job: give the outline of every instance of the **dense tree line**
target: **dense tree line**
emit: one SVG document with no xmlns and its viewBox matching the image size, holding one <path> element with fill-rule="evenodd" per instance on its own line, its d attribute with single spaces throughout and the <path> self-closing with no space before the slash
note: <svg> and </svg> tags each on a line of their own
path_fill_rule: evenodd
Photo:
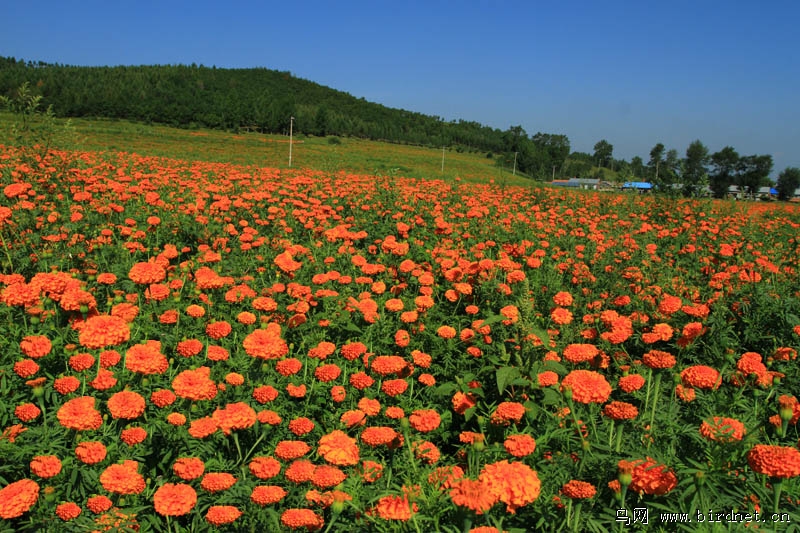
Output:
<svg viewBox="0 0 800 533">
<path fill-rule="evenodd" d="M 569 153 L 569 141 L 566 136 L 538 133 L 531 138 L 518 126 L 505 131 L 464 120 L 446 121 L 439 117 L 386 107 L 294 76 L 290 73 L 263 68 L 229 69 L 191 65 L 82 67 L 19 60 L 0 56 L 0 94 L 12 99 L 16 90 L 26 82 L 41 99 L 43 107 L 52 106 L 56 115 L 64 117 L 103 117 L 164 124 L 180 127 L 198 127 L 288 134 L 292 116 L 294 133 L 318 136 L 336 135 L 485 152 L 504 166 L 517 154 L 517 171 L 545 178 L 550 175 L 552 167 L 561 167 Z"/>
</svg>

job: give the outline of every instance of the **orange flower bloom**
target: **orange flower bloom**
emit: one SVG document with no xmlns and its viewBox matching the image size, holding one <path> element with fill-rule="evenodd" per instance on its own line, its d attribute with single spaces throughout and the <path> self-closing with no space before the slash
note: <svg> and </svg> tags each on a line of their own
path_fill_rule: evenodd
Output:
<svg viewBox="0 0 800 533">
<path fill-rule="evenodd" d="M 519 458 L 529 455 L 535 451 L 536 445 L 535 439 L 529 435 L 525 434 L 515 434 L 507 437 L 504 442 L 504 448 L 512 456 Z"/>
<path fill-rule="evenodd" d="M 291 463 L 284 473 L 285 477 L 294 483 L 299 484 L 309 481 L 313 478 L 314 472 L 317 467 L 314 464 L 307 460 L 296 460 Z"/>
<path fill-rule="evenodd" d="M 201 459 L 192 457 L 177 459 L 173 465 L 173 472 L 180 478 L 186 481 L 195 479 L 203 475 L 205 467 L 204 463 Z"/>
<path fill-rule="evenodd" d="M 85 441 L 80 443 L 76 446 L 75 453 L 78 459 L 82 462 L 90 465 L 98 463 L 104 460 L 107 454 L 107 450 L 105 446 L 102 442 L 92 441 Z"/>
<path fill-rule="evenodd" d="M 228 404 L 224 409 L 218 409 L 212 414 L 212 418 L 217 424 L 218 428 L 222 430 L 225 435 L 230 435 L 233 430 L 247 429 L 253 426 L 257 420 L 257 416 L 255 410 L 247 404 L 243 402 L 237 402 L 232 404 Z"/>
<path fill-rule="evenodd" d="M 134 283 L 148 285 L 162 282 L 166 277 L 166 270 L 161 265 L 154 262 L 141 262 L 133 265 L 129 272 L 128 276 Z"/>
<path fill-rule="evenodd" d="M 445 325 L 437 328 L 437 335 L 444 339 L 452 339 L 456 337 L 457 332 L 456 332 L 455 328 Z"/>
<path fill-rule="evenodd" d="M 113 418 L 118 419 L 134 419 L 140 416 L 144 413 L 146 404 L 145 399 L 139 394 L 133 391 L 125 390 L 112 395 L 107 402 L 107 406 Z"/>
<path fill-rule="evenodd" d="M 438 428 L 441 422 L 441 417 L 435 410 L 427 409 L 413 411 L 409 418 L 409 421 L 412 427 L 418 431 L 425 433 L 432 431 Z"/>
<path fill-rule="evenodd" d="M 314 469 L 314 473 L 311 481 L 314 486 L 320 489 L 326 489 L 334 487 L 344 481 L 347 477 L 345 473 L 337 467 L 328 465 L 319 465 Z"/>
<path fill-rule="evenodd" d="M 142 442 L 146 439 L 147 435 L 147 431 L 143 428 L 139 427 L 130 428 L 124 429 L 121 433 L 120 439 L 129 446 L 133 446 Z"/>
<path fill-rule="evenodd" d="M 800 476 L 800 452 L 797 448 L 785 446 L 759 444 L 753 447 L 748 454 L 747 458 L 750 468 L 756 472 L 774 478 L 785 479 Z"/>
<path fill-rule="evenodd" d="M 627 393 L 631 393 L 636 391 L 640 389 L 644 386 L 645 382 L 645 378 L 638 374 L 630 374 L 632 375 L 623 376 L 619 378 L 618 383 L 618 387 L 622 390 Z"/>
<path fill-rule="evenodd" d="M 562 486 L 561 492 L 568 497 L 572 499 L 588 499 L 594 497 L 596 493 L 596 487 L 592 484 L 587 482 L 576 480 L 572 480 Z"/>
<path fill-rule="evenodd" d="M 299 359 L 295 358 L 286 358 L 281 360 L 276 363 L 275 367 L 278 373 L 282 375 L 287 377 L 295 374 L 302 369 L 302 363 Z"/>
<path fill-rule="evenodd" d="M 281 463 L 272 457 L 256 457 L 251 460 L 248 467 L 251 473 L 256 477 L 260 479 L 270 479 L 278 474 L 281 469 Z"/>
<path fill-rule="evenodd" d="M 659 465 L 655 460 L 648 457 L 644 460 L 639 460 L 627 463 L 633 465 L 632 478 L 630 489 L 640 494 L 657 495 L 665 495 L 677 486 L 677 477 L 669 468 L 663 465 Z"/>
<path fill-rule="evenodd" d="M 551 311 L 551 318 L 555 324 L 560 325 L 565 325 L 570 324 L 573 320 L 573 314 L 567 308 L 557 307 Z"/>
<path fill-rule="evenodd" d="M 677 362 L 675 357 L 669 353 L 657 350 L 652 350 L 642 355 L 642 362 L 649 367 L 655 369 L 665 369 L 672 368 Z"/>
<path fill-rule="evenodd" d="M 215 505 L 209 508 L 205 517 L 206 521 L 211 524 L 218 527 L 222 525 L 231 523 L 238 519 L 243 513 L 236 507 L 228 505 L 223 506 Z"/>
<path fill-rule="evenodd" d="M 331 464 L 339 466 L 349 466 L 357 464 L 359 460 L 359 449 L 355 439 L 350 437 L 342 431 L 335 430 L 330 433 L 320 438 L 317 452 L 326 461 Z"/>
<path fill-rule="evenodd" d="M 41 413 L 41 411 L 35 404 L 31 403 L 27 403 L 18 406 L 15 408 L 14 413 L 17 418 L 23 422 L 29 422 L 36 419 Z"/>
<path fill-rule="evenodd" d="M 78 431 L 89 430 L 97 430 L 102 424 L 102 417 L 99 411 L 94 408 L 95 402 L 95 398 L 90 396 L 82 396 L 68 401 L 64 403 L 57 413 L 57 417 L 61 425 L 66 428 Z"/>
<path fill-rule="evenodd" d="M 0 489 L 0 518 L 8 520 L 20 517 L 32 507 L 37 502 L 40 489 L 39 485 L 35 481 L 28 479 L 22 479 L 6 486 Z"/>
<path fill-rule="evenodd" d="M 613 420 L 619 421 L 622 420 L 630 420 L 636 418 L 639 413 L 637 407 L 627 402 L 615 401 L 605 405 L 602 413 Z"/>
<path fill-rule="evenodd" d="M 514 514 L 518 508 L 526 505 L 536 500 L 540 494 L 541 484 L 536 472 L 524 463 L 502 461 L 485 465 L 479 476 L 479 481 L 486 487 L 486 491 L 501 502 L 505 503 L 507 512 Z"/>
<path fill-rule="evenodd" d="M 703 365 L 696 365 L 683 370 L 680 375 L 683 385 L 699 389 L 712 390 L 718 388 L 721 382 L 721 377 L 719 371 L 711 367 Z"/>
<path fill-rule="evenodd" d="M 498 500 L 498 496 L 480 481 L 467 478 L 463 478 L 452 482 L 449 494 L 454 504 L 471 510 L 478 515 L 480 515 L 489 510 Z"/>
<path fill-rule="evenodd" d="M 113 506 L 113 502 L 108 497 L 100 495 L 88 498 L 86 506 L 89 510 L 96 514 L 100 514 L 106 512 Z"/>
<path fill-rule="evenodd" d="M 746 432 L 744 425 L 739 421 L 735 419 L 726 417 L 715 417 L 710 421 L 703 421 L 699 429 L 700 434 L 708 440 L 727 443 L 741 440 Z"/>
<path fill-rule="evenodd" d="M 215 382 L 210 379 L 210 368 L 205 366 L 192 370 L 186 370 L 179 373 L 172 382 L 172 388 L 179 397 L 195 401 L 206 400 L 210 400 L 216 397 L 218 389 Z"/>
<path fill-rule="evenodd" d="M 155 374 L 161 374 L 166 371 L 169 366 L 167 359 L 160 351 L 160 342 L 156 341 L 149 341 L 145 344 L 137 344 L 128 349 L 126 353 L 125 368 L 130 371 L 146 375 Z"/>
<path fill-rule="evenodd" d="M 381 386 L 381 391 L 385 394 L 391 397 L 397 396 L 403 393 L 407 390 L 409 385 L 407 381 L 403 379 L 393 379 L 384 381 Z"/>
<path fill-rule="evenodd" d="M 228 489 L 236 483 L 237 479 L 231 474 L 226 472 L 220 473 L 206 473 L 201 481 L 200 487 L 208 492 L 213 493 L 220 492 Z"/>
<path fill-rule="evenodd" d="M 388 520 L 395 520 L 406 521 L 411 519 L 412 515 L 412 508 L 415 513 L 418 505 L 410 503 L 407 495 L 403 496 L 404 497 L 391 495 L 393 496 L 385 496 L 379 499 L 374 510 L 381 519 Z"/>
<path fill-rule="evenodd" d="M 495 409 L 490 420 L 492 424 L 508 426 L 512 422 L 517 423 L 521 421 L 525 413 L 525 407 L 518 402 L 501 402 Z"/>
<path fill-rule="evenodd" d="M 292 508 L 284 511 L 281 516 L 281 523 L 291 529 L 299 529 L 304 528 L 308 531 L 313 531 L 321 529 L 324 524 L 323 518 L 309 509 L 298 509 Z"/>
<path fill-rule="evenodd" d="M 402 357 L 394 355 L 390 355 L 388 356 L 376 356 L 370 359 L 369 364 L 371 371 L 381 376 L 386 376 L 392 374 L 400 375 L 403 371 L 407 369 L 408 365 L 407 361 Z"/>
<path fill-rule="evenodd" d="M 163 516 L 182 516 L 188 514 L 195 506 L 197 502 L 197 495 L 195 489 L 186 484 L 175 484 L 167 483 L 158 488 L 153 496 L 154 507 L 157 513 Z"/>
<path fill-rule="evenodd" d="M 184 357 L 191 357 L 199 354 L 202 350 L 204 346 L 199 340 L 195 339 L 187 339 L 179 342 L 176 347 L 176 352 L 180 355 Z"/>
<path fill-rule="evenodd" d="M 280 502 L 288 493 L 285 489 L 279 486 L 272 485 L 258 486 L 254 487 L 249 498 L 252 502 L 262 506 Z"/>
<path fill-rule="evenodd" d="M 105 490 L 113 493 L 122 495 L 139 494 L 145 489 L 145 481 L 141 474 L 137 473 L 137 466 L 135 462 L 130 461 L 126 461 L 126 464 L 114 464 L 109 466 L 100 474 L 99 479 L 101 484 Z"/>
<path fill-rule="evenodd" d="M 282 440 L 276 446 L 275 451 L 275 455 L 282 460 L 291 460 L 296 459 L 305 455 L 311 450 L 310 446 L 305 442 L 292 440 L 293 441 Z"/>
<path fill-rule="evenodd" d="M 383 445 L 388 445 L 398 438 L 399 434 L 392 428 L 384 426 L 375 426 L 373 427 L 369 427 L 363 430 L 360 437 L 363 442 L 372 447 L 375 447 Z"/>
<path fill-rule="evenodd" d="M 82 510 L 80 506 L 73 502 L 65 502 L 57 506 L 55 512 L 58 517 L 63 521 L 68 521 L 72 520 L 76 518 L 81 514 Z"/>
<path fill-rule="evenodd" d="M 281 331 L 280 326 L 275 323 L 270 323 L 263 329 L 259 329 L 254 331 L 247 336 L 242 343 L 246 353 L 252 357 L 264 359 L 280 359 L 289 353 L 288 344 L 280 337 Z"/>
<path fill-rule="evenodd" d="M 566 360 L 574 364 L 593 360 L 600 352 L 598 348 L 591 344 L 570 344 L 563 350 L 563 355 Z"/>
<path fill-rule="evenodd" d="M 20 343 L 20 351 L 28 357 L 35 359 L 43 357 L 50 353 L 52 346 L 51 342 L 46 336 L 25 336 Z"/>
<path fill-rule="evenodd" d="M 36 456 L 31 460 L 30 465 L 31 472 L 37 476 L 45 479 L 53 477 L 59 474 L 62 468 L 62 464 L 58 457 L 53 455 L 48 455 L 46 456 Z"/>
</svg>

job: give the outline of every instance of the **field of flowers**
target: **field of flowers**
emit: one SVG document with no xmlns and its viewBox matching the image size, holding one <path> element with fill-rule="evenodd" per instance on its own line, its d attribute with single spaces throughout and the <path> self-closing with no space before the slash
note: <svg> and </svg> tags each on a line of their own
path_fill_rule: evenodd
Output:
<svg viewBox="0 0 800 533">
<path fill-rule="evenodd" d="M 29 151 L 0 145 L 0 531 L 404 531 L 427 532 L 697 530 L 709 524 L 659 524 L 658 513 L 750 513 L 749 531 L 789 531 L 797 527 L 800 492 L 800 368 L 800 210 L 797 206 L 681 200 L 443 181 L 271 169 L 145 157 L 129 153 L 53 152 L 44 157 Z M 714 524 L 738 532 L 742 522 Z M 648 508 L 649 524 L 633 511 Z"/>
</svg>

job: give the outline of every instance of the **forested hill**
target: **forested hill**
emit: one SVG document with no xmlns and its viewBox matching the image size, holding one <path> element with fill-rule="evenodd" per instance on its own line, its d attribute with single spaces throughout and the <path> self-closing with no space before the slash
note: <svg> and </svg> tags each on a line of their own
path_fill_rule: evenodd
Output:
<svg viewBox="0 0 800 533">
<path fill-rule="evenodd" d="M 290 73 L 263 68 L 229 69 L 191 65 L 84 67 L 50 64 L 0 57 L 0 95 L 11 97 L 24 82 L 28 82 L 33 92 L 42 95 L 43 106 L 52 105 L 56 115 L 64 117 L 106 117 L 167 124 L 182 127 L 200 127 L 289 134 L 290 117 L 294 117 L 294 132 L 318 136 L 337 135 L 489 152 L 513 159 L 516 151 L 517 169 L 526 173 L 547 175 L 554 164 L 560 168 L 570 152 L 567 136 L 538 133 L 530 137 L 519 125 L 504 131 L 464 120 L 446 122 L 442 118 L 388 107 L 296 77 Z"/>
</svg>

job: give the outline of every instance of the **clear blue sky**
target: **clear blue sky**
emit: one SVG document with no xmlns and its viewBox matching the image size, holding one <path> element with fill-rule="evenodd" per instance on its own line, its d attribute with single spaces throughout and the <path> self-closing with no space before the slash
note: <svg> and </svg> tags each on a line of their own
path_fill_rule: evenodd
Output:
<svg viewBox="0 0 800 533">
<path fill-rule="evenodd" d="M 291 71 L 294 75 L 388 106 L 454 119 L 472 120 L 503 130 L 519 124 L 531 135 L 539 131 L 568 135 L 573 150 L 592 152 L 594 144 L 602 138 L 614 145 L 614 157 L 649 159 L 649 150 L 659 141 L 682 154 L 693 140 L 700 139 L 713 152 L 730 144 L 742 155 L 772 154 L 776 174 L 786 166 L 800 166 L 800 1 L 586 1 L 373 1 L 224 2 L 48 0 L 35 3 L 8 2 L 0 20 L 0 55 L 72 65 L 113 65 L 196 64 L 232 68 L 262 67 Z"/>
</svg>

